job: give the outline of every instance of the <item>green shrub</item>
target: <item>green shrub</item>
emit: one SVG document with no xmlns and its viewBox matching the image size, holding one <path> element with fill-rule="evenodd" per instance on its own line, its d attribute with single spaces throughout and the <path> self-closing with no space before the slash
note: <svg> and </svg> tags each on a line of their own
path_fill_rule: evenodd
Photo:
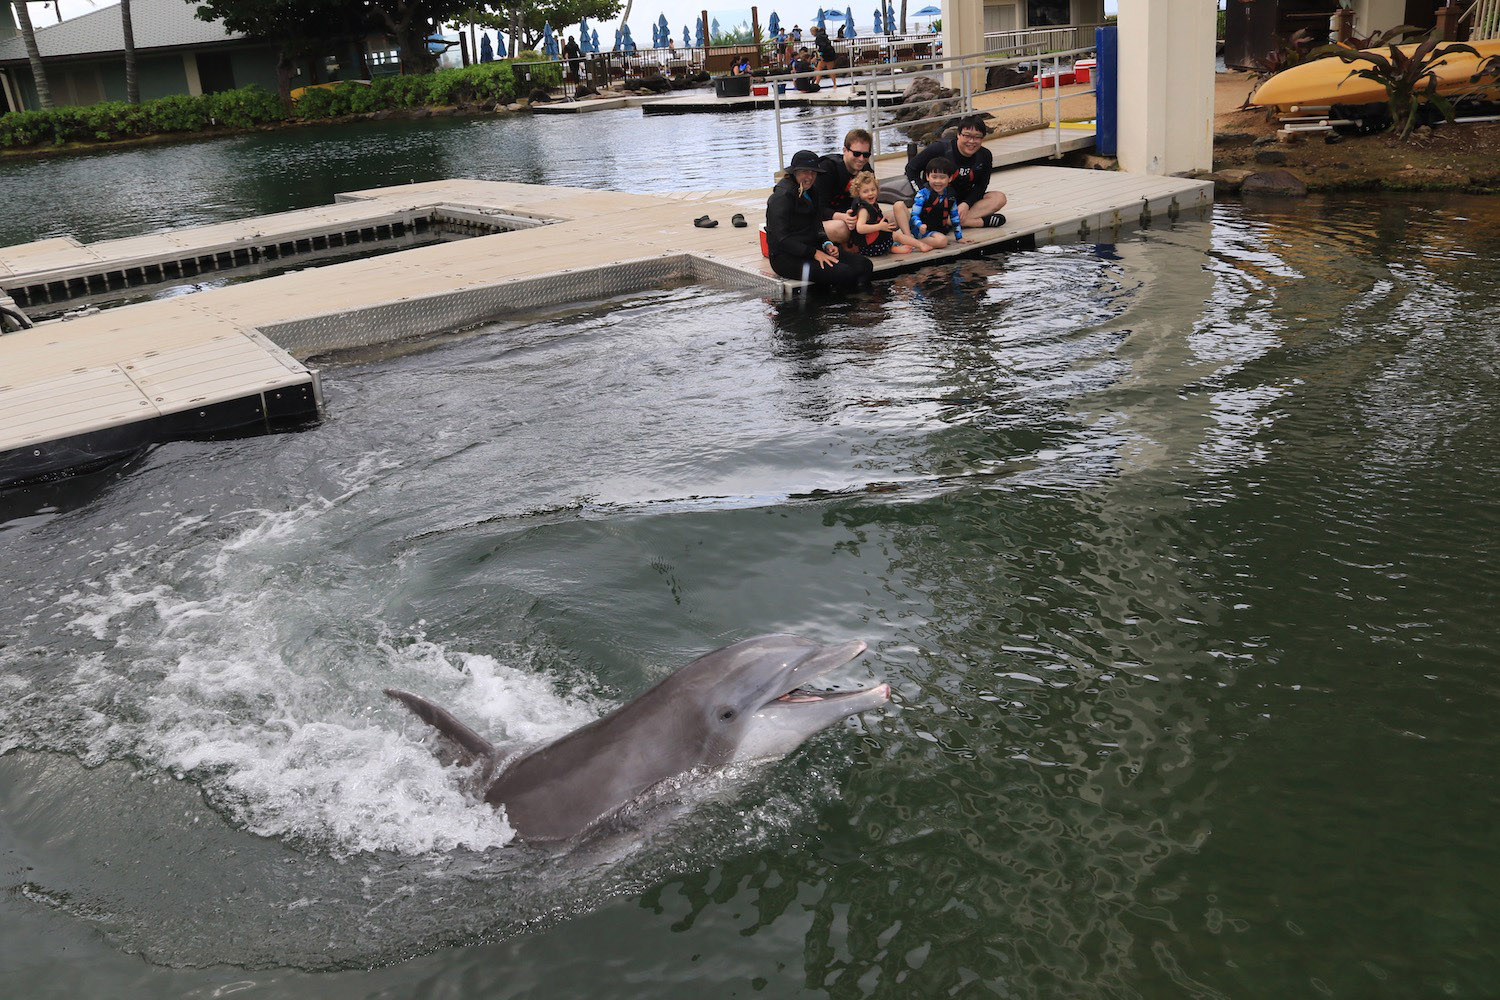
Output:
<svg viewBox="0 0 1500 1000">
<path fill-rule="evenodd" d="M 209 123 L 208 101 L 204 98 L 182 95 L 171 95 L 145 104 L 153 130 L 159 132 L 185 132 L 203 130 Z"/>
<path fill-rule="evenodd" d="M 384 96 L 382 92 L 377 91 L 375 85 L 366 85 L 359 83 L 350 82 L 343 85 L 339 89 L 347 92 L 348 105 L 352 113 L 366 113 L 381 110 L 388 106 L 384 101 Z"/>
<path fill-rule="evenodd" d="M 65 107 L 44 111 L 23 111 L 0 114 L 0 148 L 99 141 L 162 133 L 200 131 L 214 124 L 242 128 L 284 120 L 288 117 L 277 96 L 254 86 L 202 96 L 174 95 L 133 105 L 120 102 L 105 102 L 85 107 Z M 520 86 L 513 63 L 495 62 L 419 76 L 383 76 L 368 85 L 349 81 L 335 88 L 308 90 L 296 103 L 292 115 L 304 119 L 324 119 L 354 113 L 437 105 L 508 103 L 516 99 Z M 560 63 L 524 54 L 532 80 L 529 87 L 560 85 L 563 69 Z"/>
<path fill-rule="evenodd" d="M 19 111 L 0 115 L 0 146 L 7 148 L 16 148 L 34 145 L 51 140 L 52 130 L 50 112 L 32 111 Z"/>
<path fill-rule="evenodd" d="M 219 125 L 240 128 L 245 128 L 286 119 L 286 112 L 276 95 L 254 85 L 244 87 L 207 96 L 209 116 Z"/>
<path fill-rule="evenodd" d="M 297 117 L 308 119 L 321 119 L 350 114 L 350 100 L 345 86 L 335 88 L 308 89 L 294 103 L 294 112 Z"/>
</svg>

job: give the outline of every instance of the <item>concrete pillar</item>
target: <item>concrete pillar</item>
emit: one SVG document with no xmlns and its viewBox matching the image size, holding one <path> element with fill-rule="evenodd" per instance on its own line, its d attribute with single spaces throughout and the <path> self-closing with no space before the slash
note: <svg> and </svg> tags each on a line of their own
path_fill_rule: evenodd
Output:
<svg viewBox="0 0 1500 1000">
<path fill-rule="evenodd" d="M 984 52 L 984 20 L 982 0 L 941 0 L 942 20 L 941 33 L 944 57 L 950 59 L 957 56 L 975 54 Z M 968 93 L 984 89 L 985 71 L 981 66 L 968 72 Z M 956 91 L 963 91 L 963 81 L 958 73 L 948 73 L 945 85 Z"/>
<path fill-rule="evenodd" d="M 196 60 L 196 53 L 186 52 L 182 56 L 188 96 L 201 96 L 203 92 Z"/>
<path fill-rule="evenodd" d="M 1119 10 L 1118 159 L 1121 170 L 1156 175 L 1170 175 L 1212 169 L 1212 148 L 1216 17 L 1215 5 L 1201 0 L 1122 0 Z"/>
<path fill-rule="evenodd" d="M 20 89 L 15 80 L 13 74 L 10 70 L 0 69 L 0 87 L 3 87 L 7 104 L 10 110 L 15 111 L 25 110 L 26 106 L 21 99 Z"/>
<path fill-rule="evenodd" d="M 1353 0 L 1354 26 L 1355 33 L 1362 36 L 1369 36 L 1398 26 L 1405 23 L 1406 11 L 1406 0 Z"/>
</svg>

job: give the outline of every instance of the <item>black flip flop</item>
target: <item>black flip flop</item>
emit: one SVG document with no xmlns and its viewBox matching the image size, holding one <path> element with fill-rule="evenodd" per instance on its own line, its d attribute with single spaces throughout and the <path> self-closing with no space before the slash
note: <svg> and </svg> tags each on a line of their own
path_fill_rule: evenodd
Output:
<svg viewBox="0 0 1500 1000">
<path fill-rule="evenodd" d="M 717 226 L 718 222 L 707 215 L 703 215 L 694 220 L 694 226 L 700 228 L 713 228 Z"/>
<path fill-rule="evenodd" d="M 732 216 L 731 221 L 732 225 L 737 228 L 743 228 L 747 227 L 747 223 L 742 213 L 737 213 Z"/>
</svg>

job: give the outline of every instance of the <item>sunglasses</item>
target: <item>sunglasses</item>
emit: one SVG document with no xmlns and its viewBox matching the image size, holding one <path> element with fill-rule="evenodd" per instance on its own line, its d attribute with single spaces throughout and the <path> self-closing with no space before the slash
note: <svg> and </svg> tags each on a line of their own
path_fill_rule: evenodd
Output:
<svg viewBox="0 0 1500 1000">
<path fill-rule="evenodd" d="M 853 157 L 860 158 L 868 158 L 872 155 L 870 150 L 853 150 L 846 146 L 845 148 Z"/>
</svg>

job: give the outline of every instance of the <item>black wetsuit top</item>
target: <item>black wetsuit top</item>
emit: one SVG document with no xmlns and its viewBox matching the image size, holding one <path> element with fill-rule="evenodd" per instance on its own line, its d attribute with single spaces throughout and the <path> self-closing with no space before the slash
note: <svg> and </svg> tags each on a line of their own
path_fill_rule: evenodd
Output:
<svg viewBox="0 0 1500 1000">
<path fill-rule="evenodd" d="M 826 32 L 817 33 L 815 41 L 815 46 L 821 59 L 828 62 L 836 62 L 837 54 Z"/>
<path fill-rule="evenodd" d="M 993 167 L 992 153 L 982 145 L 973 157 L 964 157 L 958 151 L 956 141 L 949 139 L 939 139 L 928 146 L 907 164 L 905 174 L 916 190 L 925 186 L 926 165 L 932 160 L 940 156 L 949 158 L 957 167 L 957 172 L 945 194 L 951 193 L 958 202 L 972 206 L 987 193 Z"/>
<path fill-rule="evenodd" d="M 857 254 L 843 253 L 832 266 L 820 267 L 812 260 L 827 238 L 811 192 L 804 196 L 793 176 L 787 176 L 778 182 L 767 201 L 766 214 L 767 245 L 772 269 L 781 277 L 849 288 L 869 280 L 873 266 L 869 259 Z"/>
<path fill-rule="evenodd" d="M 848 212 L 854 203 L 848 189 L 853 176 L 848 169 L 841 154 L 829 154 L 819 159 L 826 172 L 818 174 L 812 188 L 822 220 L 830 219 L 837 212 Z M 865 171 L 873 171 L 866 160 Z"/>
</svg>

